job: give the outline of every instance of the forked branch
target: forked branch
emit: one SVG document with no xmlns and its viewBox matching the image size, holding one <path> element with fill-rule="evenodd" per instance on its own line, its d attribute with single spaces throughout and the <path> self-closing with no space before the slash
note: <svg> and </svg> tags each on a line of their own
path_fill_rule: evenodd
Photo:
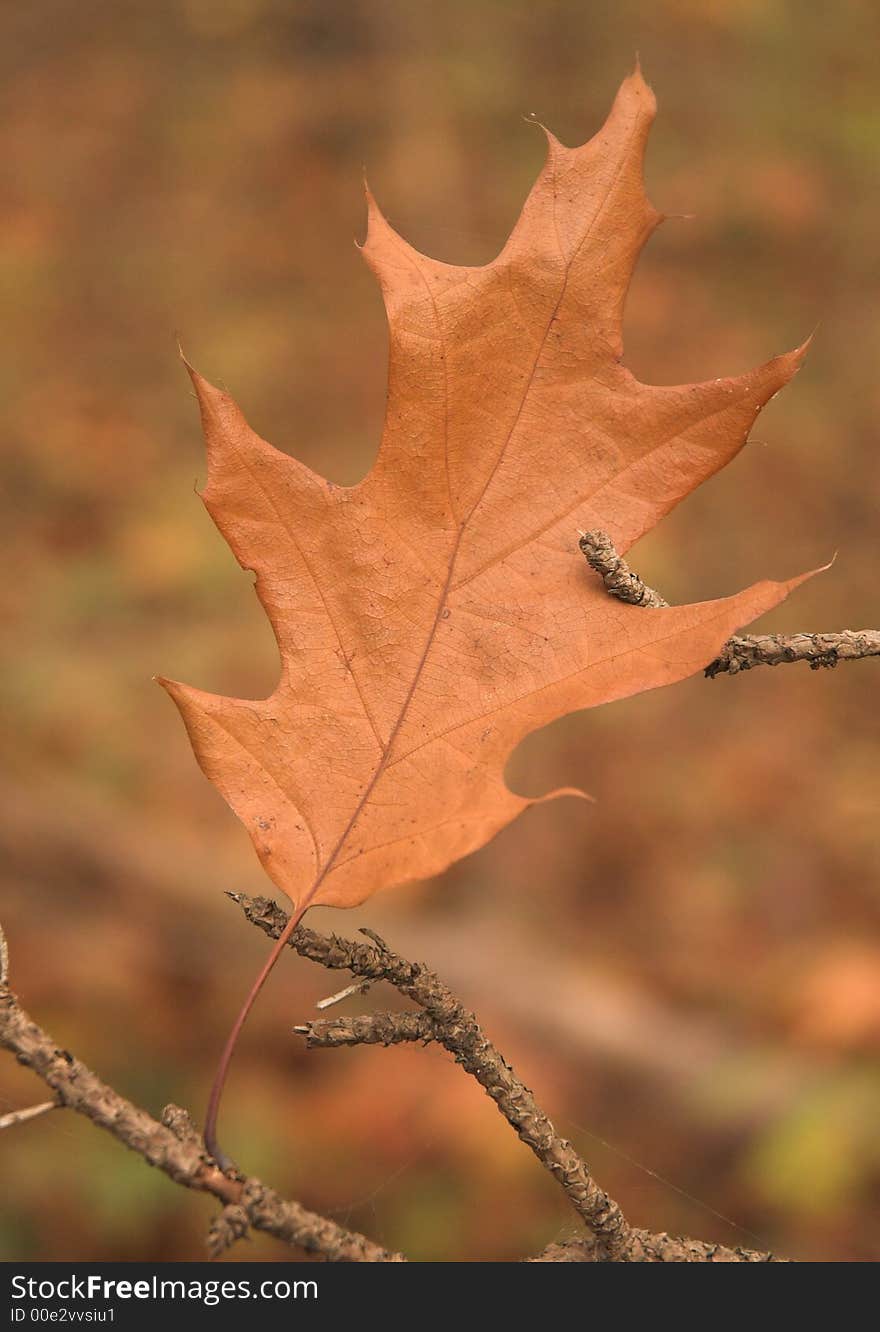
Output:
<svg viewBox="0 0 880 1332">
<path fill-rule="evenodd" d="M 330 969 L 347 969 L 360 979 L 386 980 L 422 1009 L 419 1014 L 383 1014 L 371 1019 L 339 1020 L 350 1036 L 359 1029 L 363 1041 L 418 1029 L 417 1039 L 438 1039 L 483 1086 L 520 1137 L 559 1182 L 588 1228 L 587 1238 L 549 1247 L 533 1261 L 600 1262 L 780 1262 L 771 1254 L 651 1233 L 630 1227 L 618 1206 L 600 1189 L 570 1143 L 559 1137 L 527 1089 L 483 1034 L 476 1021 L 430 970 L 395 954 L 375 935 L 369 945 L 321 935 L 300 925 L 288 940 L 290 948 Z M 57 1105 L 80 1113 L 182 1186 L 211 1194 L 223 1205 L 208 1233 L 209 1250 L 216 1257 L 253 1228 L 325 1260 L 341 1262 L 402 1262 L 406 1258 L 280 1195 L 261 1182 L 232 1171 L 223 1172 L 208 1156 L 187 1111 L 168 1105 L 159 1121 L 117 1093 L 29 1018 L 8 986 L 4 967 L 0 967 L 0 1045 L 37 1074 L 52 1091 Z M 230 894 L 252 922 L 277 939 L 289 920 L 273 902 Z M 323 1040 L 333 1023 L 321 1019 L 318 1044 L 347 1043 Z"/>
<path fill-rule="evenodd" d="M 770 1254 L 711 1245 L 631 1228 L 617 1203 L 602 1190 L 570 1142 L 560 1136 L 527 1087 L 485 1035 L 476 1019 L 426 965 L 400 957 L 373 931 L 364 931 L 373 943 L 356 943 L 334 935 L 323 936 L 300 924 L 287 943 L 302 956 L 331 969 L 345 969 L 361 980 L 385 981 L 421 1009 L 421 1013 L 380 1013 L 349 1018 L 321 1019 L 294 1028 L 312 1049 L 359 1044 L 394 1044 L 406 1041 L 437 1042 L 450 1052 L 465 1071 L 476 1079 L 492 1098 L 501 1114 L 562 1188 L 592 1237 L 576 1256 L 540 1259 L 544 1261 L 781 1261 Z M 229 893 L 250 921 L 274 939 L 280 937 L 287 925 L 288 915 L 269 899 Z"/>
</svg>

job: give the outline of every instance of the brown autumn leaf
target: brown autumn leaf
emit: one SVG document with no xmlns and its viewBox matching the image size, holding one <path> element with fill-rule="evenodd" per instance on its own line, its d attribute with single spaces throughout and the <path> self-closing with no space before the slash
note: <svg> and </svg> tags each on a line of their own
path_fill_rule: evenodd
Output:
<svg viewBox="0 0 880 1332">
<path fill-rule="evenodd" d="M 257 573 L 256 589 L 275 630 L 281 657 L 281 682 L 265 701 L 234 700 L 163 680 L 183 715 L 199 764 L 247 827 L 268 874 L 299 909 L 310 903 L 355 905 L 384 885 L 429 876 L 483 845 L 532 802 L 507 789 L 502 768 L 521 738 L 554 718 L 688 677 L 711 660 L 731 633 L 778 603 L 796 583 L 764 582 L 725 600 L 648 611 L 611 600 L 577 551 L 578 528 L 603 528 L 622 552 L 742 448 L 758 412 L 798 369 L 803 348 L 739 377 L 671 387 L 641 385 L 621 363 L 623 304 L 638 253 L 662 218 L 646 199 L 641 163 L 656 102 L 638 70 L 623 82 L 604 128 L 586 146 L 568 150 L 548 133 L 548 158 L 502 253 L 483 268 L 446 265 L 417 253 L 391 229 L 371 198 L 364 254 L 381 284 L 391 335 L 387 413 L 379 454 L 370 475 L 352 489 L 333 485 L 256 436 L 231 398 L 193 372 L 207 442 L 209 473 L 203 501 L 242 566 Z"/>
</svg>

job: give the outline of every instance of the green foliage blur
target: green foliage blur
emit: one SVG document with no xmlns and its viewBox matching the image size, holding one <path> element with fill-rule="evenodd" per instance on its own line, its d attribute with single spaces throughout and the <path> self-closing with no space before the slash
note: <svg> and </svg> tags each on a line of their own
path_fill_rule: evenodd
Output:
<svg viewBox="0 0 880 1332">
<path fill-rule="evenodd" d="M 877 271 L 880 12 L 872 0 L 840 0 L 835 9 L 785 0 L 446 0 L 40 0 L 3 7 L 0 23 L 0 276 L 6 312 L 2 378 L 3 669 L 2 906 L 16 990 L 54 1036 L 154 1114 L 169 1100 L 201 1112 L 222 1038 L 266 950 L 222 890 L 269 891 L 245 834 L 198 772 L 174 708 L 150 679 L 157 672 L 236 696 L 265 696 L 278 670 L 273 641 L 251 589 L 193 494 L 204 471 L 197 417 L 175 340 L 204 374 L 230 388 L 258 431 L 339 482 L 355 481 L 369 465 L 382 427 L 386 349 L 381 299 L 352 242 L 363 233 L 362 169 L 392 223 L 420 248 L 448 261 L 484 262 L 499 249 L 543 157 L 531 112 L 571 144 L 596 130 L 637 50 L 661 103 L 647 166 L 653 202 L 671 215 L 641 262 L 627 313 L 627 363 L 642 379 L 672 383 L 740 371 L 817 333 L 806 369 L 760 419 L 748 450 L 639 547 L 635 566 L 671 600 L 695 600 L 838 560 L 763 624 L 780 630 L 878 627 L 880 332 Z M 814 1259 L 875 1260 L 880 1256 L 880 977 L 877 662 L 823 672 L 793 668 L 683 685 L 566 720 L 531 738 L 511 762 L 510 782 L 529 794 L 573 783 L 598 799 L 541 806 L 435 883 L 390 891 L 353 913 L 315 912 L 315 924 L 349 933 L 367 923 L 450 979 L 635 1223 Z M 575 1229 L 565 1202 L 473 1085 L 435 1048 L 304 1053 L 289 1029 L 335 981 L 292 956 L 276 973 L 244 1036 L 223 1111 L 223 1141 L 250 1173 L 417 1259 L 516 1259 Z M 84 1122 L 57 1112 L 1 1135 L 0 1259 L 200 1259 L 212 1202 L 178 1189 Z M 0 1058 L 0 1112 L 44 1098 L 34 1078 Z M 290 1252 L 259 1238 L 226 1257 L 289 1262 Z"/>
</svg>

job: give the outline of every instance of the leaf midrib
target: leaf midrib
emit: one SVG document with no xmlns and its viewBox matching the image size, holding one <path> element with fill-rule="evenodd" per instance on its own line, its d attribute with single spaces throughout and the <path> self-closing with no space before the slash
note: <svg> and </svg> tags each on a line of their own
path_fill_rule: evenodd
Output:
<svg viewBox="0 0 880 1332">
<path fill-rule="evenodd" d="M 412 680 L 379 762 L 345 827 L 307 893 L 297 905 L 300 914 L 313 902 L 322 884 L 336 866 L 337 858 L 390 762 L 394 744 L 406 720 L 410 705 L 418 687 L 434 642 L 452 585 L 456 566 L 467 527 L 485 497 L 503 459 L 522 416 L 526 401 L 532 389 L 539 363 L 545 351 L 549 334 L 566 294 L 571 270 L 608 203 L 626 163 L 630 143 L 638 128 L 634 125 L 601 203 L 590 220 L 577 246 L 567 260 L 563 253 L 564 274 L 558 295 L 537 348 L 532 367 L 524 385 L 522 396 L 514 418 L 478 496 L 465 517 L 461 520 L 450 556 L 446 580 L 439 596 L 435 615 Z M 447 461 L 448 465 L 448 398 L 445 406 Z M 554 221 L 557 192 L 554 163 L 553 188 Z M 432 308 L 439 327 L 439 314 L 432 296 Z"/>
</svg>

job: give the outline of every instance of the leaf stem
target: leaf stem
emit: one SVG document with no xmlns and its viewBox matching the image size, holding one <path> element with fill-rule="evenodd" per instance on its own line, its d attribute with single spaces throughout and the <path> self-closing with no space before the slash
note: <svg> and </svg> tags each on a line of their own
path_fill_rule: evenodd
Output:
<svg viewBox="0 0 880 1332">
<path fill-rule="evenodd" d="M 219 1144 L 217 1136 L 217 1123 L 221 1100 L 230 1065 L 241 1031 L 260 992 L 294 931 L 302 919 L 310 903 L 310 897 L 291 915 L 251 988 L 234 1022 L 220 1057 L 212 1086 L 205 1118 L 204 1141 L 206 1150 L 224 1172 L 235 1169 L 234 1163 L 223 1151 Z"/>
</svg>

